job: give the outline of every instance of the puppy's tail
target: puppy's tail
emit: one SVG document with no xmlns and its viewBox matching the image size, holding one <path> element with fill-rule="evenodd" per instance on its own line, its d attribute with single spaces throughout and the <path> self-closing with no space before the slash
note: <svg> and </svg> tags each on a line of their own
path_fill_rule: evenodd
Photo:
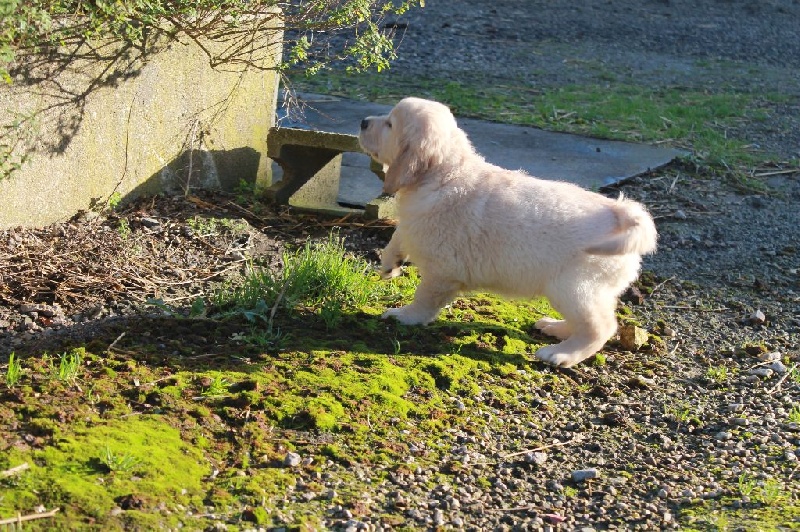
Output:
<svg viewBox="0 0 800 532">
<path fill-rule="evenodd" d="M 652 217 L 641 204 L 626 199 L 621 195 L 619 199 L 609 206 L 617 219 L 617 228 L 604 240 L 587 249 L 587 253 L 597 255 L 613 255 L 636 254 L 642 255 L 655 252 L 657 243 L 657 231 Z"/>
</svg>

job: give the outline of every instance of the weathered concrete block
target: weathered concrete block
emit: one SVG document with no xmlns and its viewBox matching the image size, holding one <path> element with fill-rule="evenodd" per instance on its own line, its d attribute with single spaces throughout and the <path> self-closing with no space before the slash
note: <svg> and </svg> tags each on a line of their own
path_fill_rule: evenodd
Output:
<svg viewBox="0 0 800 532">
<path fill-rule="evenodd" d="M 19 225 L 38 226 L 69 218 L 78 211 L 106 201 L 114 192 L 125 198 L 164 191 L 186 192 L 199 187 L 232 189 L 242 180 L 267 187 L 271 182 L 271 163 L 267 157 L 267 132 L 274 123 L 278 86 L 277 72 L 226 65 L 216 69 L 210 67 L 209 58 L 197 44 L 188 40 L 184 43 L 170 43 L 145 60 L 127 58 L 122 49 L 107 49 L 107 57 L 114 58 L 111 70 L 108 61 L 75 61 L 53 78 L 44 80 L 18 79 L 12 85 L 0 87 L 0 121 L 7 143 L 16 141 L 15 158 L 27 153 L 29 159 L 10 177 L 0 181 L 0 228 Z M 260 56 L 260 69 L 278 66 L 283 39 L 281 31 L 265 31 L 252 43 L 254 49 L 271 51 Z M 213 52 L 217 43 L 203 43 Z"/>
<path fill-rule="evenodd" d="M 341 206 L 337 202 L 339 191 L 343 152 L 362 152 L 357 135 L 291 128 L 274 128 L 270 129 L 268 143 L 268 155 L 280 165 L 283 172 L 282 179 L 266 189 L 266 198 L 280 204 L 287 204 L 305 210 L 339 216 L 350 213 L 362 213 L 361 209 L 355 209 Z M 395 218 L 394 197 L 382 195 L 366 205 L 363 214 L 370 219 Z M 382 166 L 372 160 L 371 170 L 383 180 L 384 175 Z"/>
</svg>

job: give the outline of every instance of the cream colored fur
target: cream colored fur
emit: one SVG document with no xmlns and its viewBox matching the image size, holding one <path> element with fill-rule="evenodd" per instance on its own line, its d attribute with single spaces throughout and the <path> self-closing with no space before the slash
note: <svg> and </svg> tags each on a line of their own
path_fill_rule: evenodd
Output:
<svg viewBox="0 0 800 532">
<path fill-rule="evenodd" d="M 638 276 L 642 254 L 655 252 L 657 235 L 652 218 L 641 204 L 621 198 L 614 200 L 569 183 L 540 180 L 519 171 L 506 170 L 486 162 L 475 150 L 447 107 L 440 103 L 410 97 L 399 102 L 387 116 L 369 117 L 361 123 L 360 142 L 365 151 L 386 166 L 385 193 L 396 193 L 399 223 L 382 256 L 382 273 L 385 278 L 396 276 L 403 261 L 410 260 L 417 266 L 422 279 L 411 305 L 387 310 L 383 317 L 393 317 L 403 324 L 426 324 L 437 318 L 440 310 L 462 291 L 483 290 L 521 299 L 544 295 L 565 319 L 542 318 L 535 324 L 543 333 L 562 339 L 558 344 L 542 347 L 535 353 L 538 358 L 558 366 L 569 367 L 596 353 L 617 330 L 615 312 L 618 296 Z"/>
</svg>

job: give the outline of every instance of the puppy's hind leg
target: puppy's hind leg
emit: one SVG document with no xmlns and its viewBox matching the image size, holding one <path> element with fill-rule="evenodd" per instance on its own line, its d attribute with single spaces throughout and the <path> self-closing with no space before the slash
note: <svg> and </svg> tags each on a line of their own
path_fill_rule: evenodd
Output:
<svg viewBox="0 0 800 532">
<path fill-rule="evenodd" d="M 459 283 L 433 278 L 426 275 L 422 280 L 415 293 L 414 300 L 411 304 L 398 308 L 389 309 L 383 313 L 382 318 L 393 317 L 404 325 L 426 324 L 436 319 L 441 309 L 457 295 L 461 287 Z"/>
<path fill-rule="evenodd" d="M 571 367 L 581 362 L 594 354 L 602 348 L 607 340 L 613 336 L 617 328 L 615 311 L 616 301 L 614 297 L 586 302 L 584 305 L 575 305 L 571 308 L 565 307 L 563 313 L 569 326 L 570 334 L 563 341 L 557 344 L 540 348 L 535 354 L 539 358 L 544 361 L 560 367 Z"/>
<path fill-rule="evenodd" d="M 383 279 L 390 279 L 399 276 L 402 272 L 401 267 L 408 257 L 402 250 L 402 239 L 395 230 L 389 243 L 384 249 L 381 254 L 381 265 L 380 274 Z"/>
</svg>

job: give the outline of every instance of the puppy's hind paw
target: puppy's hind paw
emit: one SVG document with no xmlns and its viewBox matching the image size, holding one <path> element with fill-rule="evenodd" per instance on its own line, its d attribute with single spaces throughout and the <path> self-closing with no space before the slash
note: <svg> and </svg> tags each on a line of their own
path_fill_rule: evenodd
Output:
<svg viewBox="0 0 800 532">
<path fill-rule="evenodd" d="M 556 345 L 543 347 L 536 351 L 535 356 L 543 361 L 558 367 L 568 368 L 577 364 L 582 361 L 585 357 L 571 353 L 559 352 L 558 345 L 557 343 Z"/>
</svg>

